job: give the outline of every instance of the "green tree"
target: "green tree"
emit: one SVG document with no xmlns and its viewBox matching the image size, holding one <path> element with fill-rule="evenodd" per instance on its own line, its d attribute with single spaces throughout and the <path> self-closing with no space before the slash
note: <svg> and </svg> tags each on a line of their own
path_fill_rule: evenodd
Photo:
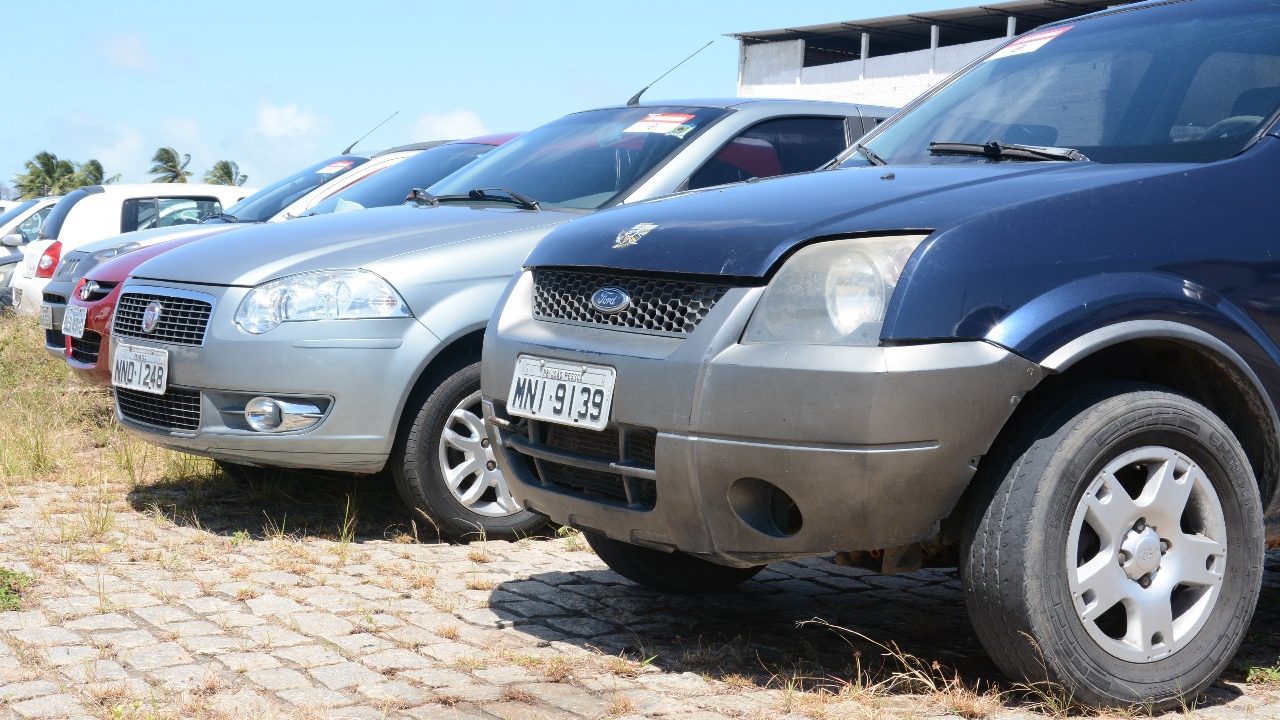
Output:
<svg viewBox="0 0 1280 720">
<path fill-rule="evenodd" d="M 105 171 L 101 163 L 95 159 L 90 159 L 79 166 L 75 178 L 78 186 L 108 184 L 116 182 L 122 177 L 118 174 L 109 177 L 105 177 Z"/>
<path fill-rule="evenodd" d="M 222 185 L 243 186 L 247 181 L 247 175 L 241 174 L 237 163 L 227 160 L 221 160 L 216 162 L 210 170 L 206 172 L 204 179 L 206 183 Z"/>
<path fill-rule="evenodd" d="M 185 169 L 190 161 L 190 154 L 180 154 L 172 147 L 162 147 L 157 149 L 152 158 L 153 165 L 148 173 L 157 176 L 153 181 L 159 183 L 185 183 L 193 173 Z"/>
<path fill-rule="evenodd" d="M 77 166 L 72 161 L 60 159 L 52 153 L 43 150 L 24 164 L 25 172 L 14 175 L 14 183 L 22 199 L 29 199 L 49 195 L 62 194 L 69 190 L 81 186 L 76 182 Z"/>
</svg>

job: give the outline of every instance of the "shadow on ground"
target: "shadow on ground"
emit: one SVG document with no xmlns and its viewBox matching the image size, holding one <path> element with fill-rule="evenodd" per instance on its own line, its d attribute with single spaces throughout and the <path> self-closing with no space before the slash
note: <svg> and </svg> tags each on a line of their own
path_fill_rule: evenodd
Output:
<svg viewBox="0 0 1280 720">
<path fill-rule="evenodd" d="M 222 536 L 243 533 L 255 538 L 284 535 L 339 539 L 349 527 L 352 541 L 415 537 L 422 542 L 435 542 L 439 539 L 429 523 L 414 522 L 395 490 L 392 480 L 384 476 L 348 476 L 291 472 L 280 472 L 253 478 L 234 477 L 216 470 L 203 472 L 180 469 L 157 481 L 138 485 L 126 497 L 133 508 L 141 512 L 158 512 L 180 525 L 193 526 Z"/>
</svg>

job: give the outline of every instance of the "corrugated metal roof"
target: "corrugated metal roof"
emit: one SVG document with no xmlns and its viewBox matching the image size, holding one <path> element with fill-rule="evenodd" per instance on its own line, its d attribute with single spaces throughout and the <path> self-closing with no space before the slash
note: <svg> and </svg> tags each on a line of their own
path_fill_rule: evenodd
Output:
<svg viewBox="0 0 1280 720">
<path fill-rule="evenodd" d="M 1014 0 L 959 8 L 799 27 L 735 33 L 731 35 L 748 44 L 804 39 L 807 49 L 855 59 L 859 56 L 862 32 L 871 35 L 871 55 L 876 56 L 930 48 L 931 25 L 939 25 L 941 45 L 954 45 L 1002 37 L 1006 34 L 1007 18 L 1016 17 L 1018 33 L 1042 24 L 1066 19 L 1127 3 L 1133 0 Z"/>
</svg>

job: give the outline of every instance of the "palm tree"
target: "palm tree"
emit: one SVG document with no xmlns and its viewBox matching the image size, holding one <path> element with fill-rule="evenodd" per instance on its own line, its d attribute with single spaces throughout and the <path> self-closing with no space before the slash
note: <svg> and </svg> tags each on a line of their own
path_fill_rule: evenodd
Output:
<svg viewBox="0 0 1280 720">
<path fill-rule="evenodd" d="M 184 154 L 180 156 L 173 147 L 162 147 L 157 149 L 152 159 L 153 166 L 147 173 L 158 176 L 152 182 L 163 183 L 186 183 L 192 172 L 185 169 L 190 161 L 190 154 Z"/>
<path fill-rule="evenodd" d="M 24 164 L 26 172 L 15 175 L 14 182 L 20 195 L 24 200 L 54 194 L 61 194 L 81 184 L 74 181 L 77 172 L 76 164 L 68 160 L 61 160 L 55 155 L 43 150 Z"/>
<path fill-rule="evenodd" d="M 105 171 L 101 163 L 95 159 L 91 159 L 80 165 L 74 178 L 77 186 L 109 184 L 117 181 L 122 177 L 118 174 L 109 177 L 105 177 Z"/>
<path fill-rule="evenodd" d="M 204 175 L 205 183 L 234 186 L 243 186 L 247 181 L 247 175 L 241 174 L 237 163 L 227 160 L 220 160 Z"/>
</svg>

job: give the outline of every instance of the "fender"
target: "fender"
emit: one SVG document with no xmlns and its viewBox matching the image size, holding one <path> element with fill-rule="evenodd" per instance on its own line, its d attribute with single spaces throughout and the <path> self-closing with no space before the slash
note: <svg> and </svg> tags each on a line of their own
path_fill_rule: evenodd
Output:
<svg viewBox="0 0 1280 720">
<path fill-rule="evenodd" d="M 1051 372 L 1064 372 L 1078 362 L 1106 348 L 1135 339 L 1150 338 L 1168 340 L 1198 348 L 1233 368 L 1251 387 L 1264 406 L 1268 421 L 1272 462 L 1280 451 L 1280 416 L 1276 411 L 1277 396 L 1260 377 L 1280 378 L 1280 353 L 1262 329 L 1242 310 L 1216 293 L 1176 276 L 1159 273 L 1116 273 L 1077 280 L 1044 294 L 1010 314 L 990 331 L 987 339 L 1032 360 Z M 1270 497 L 1264 497 L 1269 537 L 1280 536 L 1280 483 L 1276 483 Z"/>
</svg>

